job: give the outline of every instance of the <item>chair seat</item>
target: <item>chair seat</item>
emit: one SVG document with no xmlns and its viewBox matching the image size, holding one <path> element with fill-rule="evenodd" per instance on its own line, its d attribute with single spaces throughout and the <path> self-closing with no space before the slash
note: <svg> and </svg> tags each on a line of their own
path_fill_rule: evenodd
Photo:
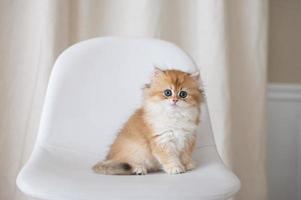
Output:
<svg viewBox="0 0 301 200">
<path fill-rule="evenodd" d="M 192 171 L 177 175 L 169 175 L 162 172 L 148 174 L 144 176 L 134 176 L 100 175 L 92 172 L 91 167 L 95 162 L 99 160 L 99 155 L 76 152 L 51 146 L 36 146 L 33 156 L 20 173 L 17 180 L 17 184 L 22 191 L 30 196 L 41 199 L 54 200 L 91 200 L 108 199 L 112 200 L 137 199 L 175 200 L 202 199 L 210 200 L 221 199 L 227 199 L 237 192 L 239 188 L 239 181 L 235 175 L 229 170 L 224 165 L 220 160 L 214 145 L 200 147 L 195 152 L 194 158 L 197 158 L 197 168 Z"/>
</svg>

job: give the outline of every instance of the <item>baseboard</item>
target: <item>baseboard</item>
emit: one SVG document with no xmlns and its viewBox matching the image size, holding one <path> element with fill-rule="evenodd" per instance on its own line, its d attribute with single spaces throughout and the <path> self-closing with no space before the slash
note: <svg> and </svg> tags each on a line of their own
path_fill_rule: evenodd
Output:
<svg viewBox="0 0 301 200">
<path fill-rule="evenodd" d="M 301 84 L 285 84 L 273 83 L 269 83 L 268 86 L 267 94 L 268 100 L 277 100 L 294 101 L 301 101 Z"/>
<path fill-rule="evenodd" d="M 301 84 L 279 84 L 272 83 L 268 85 L 267 92 L 268 139 L 268 158 L 267 156 L 268 164 L 268 179 L 270 194 L 270 200 L 280 200 L 287 199 L 294 200 L 301 199 Z"/>
</svg>

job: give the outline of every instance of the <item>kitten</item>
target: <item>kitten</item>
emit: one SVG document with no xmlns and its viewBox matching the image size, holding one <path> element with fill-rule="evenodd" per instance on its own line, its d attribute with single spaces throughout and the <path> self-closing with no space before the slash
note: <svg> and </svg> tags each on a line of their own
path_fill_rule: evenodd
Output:
<svg viewBox="0 0 301 200">
<path fill-rule="evenodd" d="M 199 74 L 191 74 L 177 70 L 162 70 L 156 67 L 151 82 L 144 87 L 144 97 L 143 106 L 134 113 L 125 124 L 112 145 L 108 154 L 105 160 L 94 165 L 93 169 L 96 173 L 107 174 L 125 175 L 134 174 L 142 175 L 152 171 L 157 171 L 162 169 L 169 174 L 174 174 L 183 173 L 194 168 L 194 165 L 191 158 L 196 141 L 196 131 L 199 123 L 200 109 L 200 105 L 203 100 L 202 91 L 199 87 L 198 80 Z"/>
</svg>

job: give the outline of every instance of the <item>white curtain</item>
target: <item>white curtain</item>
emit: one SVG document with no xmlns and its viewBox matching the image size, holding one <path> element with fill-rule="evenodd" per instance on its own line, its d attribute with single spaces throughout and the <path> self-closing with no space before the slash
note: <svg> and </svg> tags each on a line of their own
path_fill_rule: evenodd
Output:
<svg viewBox="0 0 301 200">
<path fill-rule="evenodd" d="M 0 5 L 0 184 L 0 199 L 11 200 L 28 199 L 19 192 L 15 184 L 16 175 L 29 156 L 35 141 L 40 116 L 49 76 L 53 63 L 58 55 L 68 46 L 82 40 L 94 37 L 110 35 L 144 36 L 164 39 L 175 43 L 191 55 L 199 66 L 204 79 L 217 147 L 223 159 L 227 164 L 239 177 L 243 186 L 234 199 L 241 200 L 267 200 L 266 171 L 265 91 L 266 83 L 266 50 L 267 18 L 267 0 L 229 0 L 225 1 L 217 0 L 99 0 L 92 1 L 42 0 L 1 0 Z"/>
</svg>

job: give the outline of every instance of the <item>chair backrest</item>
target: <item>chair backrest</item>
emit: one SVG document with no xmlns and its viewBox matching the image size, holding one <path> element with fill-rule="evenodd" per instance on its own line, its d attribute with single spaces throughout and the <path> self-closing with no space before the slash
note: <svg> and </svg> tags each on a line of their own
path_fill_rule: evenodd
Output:
<svg viewBox="0 0 301 200">
<path fill-rule="evenodd" d="M 104 155 L 109 146 L 115 137 L 118 131 L 134 110 L 140 106 L 142 97 L 142 93 L 141 88 L 149 81 L 155 65 L 161 66 L 163 69 L 172 68 L 190 72 L 198 70 L 190 57 L 186 55 L 183 51 L 171 43 L 155 39 L 135 38 L 103 37 L 105 38 L 97 38 L 78 43 L 64 51 L 59 57 L 56 62 L 51 75 L 43 111 L 37 142 L 38 145 L 48 145 L 71 150 L 96 154 Z M 200 141 L 199 145 L 210 145 L 214 143 L 210 126 L 210 121 L 205 106 L 202 118 L 203 122 L 200 128 Z"/>
</svg>

